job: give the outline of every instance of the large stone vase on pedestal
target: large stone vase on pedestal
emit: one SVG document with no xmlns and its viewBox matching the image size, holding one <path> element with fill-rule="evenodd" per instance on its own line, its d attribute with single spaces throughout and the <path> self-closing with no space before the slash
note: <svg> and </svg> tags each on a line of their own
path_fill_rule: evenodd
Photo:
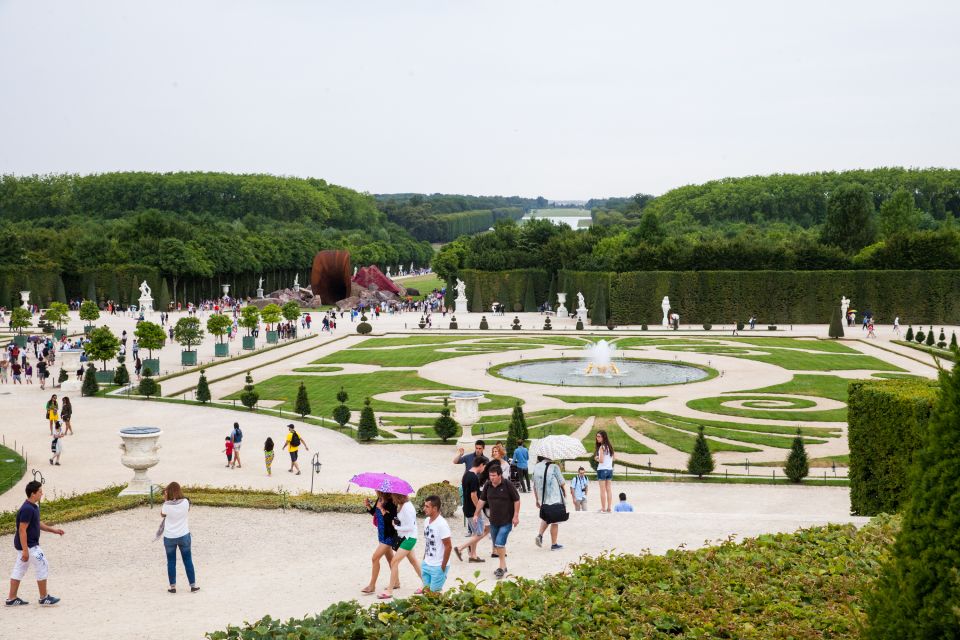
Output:
<svg viewBox="0 0 960 640">
<path fill-rule="evenodd" d="M 461 425 L 462 429 L 461 443 L 468 442 L 472 447 L 473 439 L 471 427 L 480 419 L 479 408 L 479 403 L 484 397 L 484 393 L 475 391 L 459 391 L 451 393 L 450 398 L 454 401 L 455 407 L 454 418 Z"/>
<path fill-rule="evenodd" d="M 566 318 L 569 314 L 568 310 L 565 306 L 566 298 L 567 294 L 564 292 L 557 292 L 558 305 L 556 311 L 557 317 L 562 317 Z"/>
<path fill-rule="evenodd" d="M 152 484 L 145 472 L 159 462 L 159 437 L 162 433 L 161 429 L 154 427 L 129 427 L 120 430 L 120 435 L 123 441 L 119 448 L 123 451 L 121 463 L 134 471 L 134 477 L 120 495 L 142 495 L 149 494 Z"/>
<path fill-rule="evenodd" d="M 22 307 L 29 310 L 30 306 L 29 301 L 31 291 L 20 291 L 20 294 L 22 303 Z"/>
</svg>

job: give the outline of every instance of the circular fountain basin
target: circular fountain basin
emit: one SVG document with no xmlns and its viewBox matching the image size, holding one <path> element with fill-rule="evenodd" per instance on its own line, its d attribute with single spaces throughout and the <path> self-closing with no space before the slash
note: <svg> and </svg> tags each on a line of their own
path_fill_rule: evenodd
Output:
<svg viewBox="0 0 960 640">
<path fill-rule="evenodd" d="M 552 359 L 511 363 L 494 367 L 491 372 L 501 377 L 522 382 L 578 387 L 617 387 L 656 386 L 687 383 L 706 379 L 713 376 L 712 372 L 694 365 L 634 359 L 615 359 L 611 361 L 619 373 L 585 373 L 591 362 L 589 359 Z"/>
</svg>

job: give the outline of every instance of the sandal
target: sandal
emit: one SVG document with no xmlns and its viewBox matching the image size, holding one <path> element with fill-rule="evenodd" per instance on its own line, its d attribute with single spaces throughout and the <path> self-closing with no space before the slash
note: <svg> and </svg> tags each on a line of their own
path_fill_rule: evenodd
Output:
<svg viewBox="0 0 960 640">
<path fill-rule="evenodd" d="M 376 597 L 380 600 L 387 600 L 392 598 L 393 597 L 391 594 L 381 593 Z"/>
<path fill-rule="evenodd" d="M 363 588 L 365 589 L 361 589 L 361 593 L 369 595 L 374 593 L 375 592 L 375 588 Z"/>
<path fill-rule="evenodd" d="M 416 595 L 423 595 L 424 591 L 423 587 L 419 588 L 413 593 Z"/>
<path fill-rule="evenodd" d="M 460 548 L 456 547 L 454 547 L 454 551 L 459 561 L 463 561 L 462 552 Z"/>
</svg>

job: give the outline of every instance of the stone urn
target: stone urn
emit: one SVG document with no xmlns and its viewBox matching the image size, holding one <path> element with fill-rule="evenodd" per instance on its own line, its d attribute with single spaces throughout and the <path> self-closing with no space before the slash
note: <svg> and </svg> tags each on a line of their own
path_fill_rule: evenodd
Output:
<svg viewBox="0 0 960 640">
<path fill-rule="evenodd" d="M 30 292 L 29 290 L 20 291 L 20 294 L 23 308 L 28 309 L 30 308 L 29 304 Z"/>
<path fill-rule="evenodd" d="M 484 393 L 476 391 L 460 391 L 451 393 L 450 398 L 454 401 L 455 407 L 454 419 L 462 426 L 463 432 L 462 439 L 472 443 L 472 435 L 470 427 L 478 421 L 480 416 L 479 411 L 479 403 L 484 397 Z"/>
<path fill-rule="evenodd" d="M 559 317 L 564 317 L 564 318 L 568 316 L 568 311 L 565 305 L 567 293 L 563 292 L 559 292 L 555 295 L 557 295 L 558 302 L 558 306 L 556 310 L 556 315 L 559 319 Z"/>
<path fill-rule="evenodd" d="M 134 470 L 134 477 L 120 495 L 149 495 L 152 484 L 145 472 L 158 463 L 160 446 L 158 440 L 163 431 L 159 428 L 142 426 L 140 427 L 130 427 L 119 430 L 123 442 L 119 447 L 123 452 L 121 459 L 123 465 Z"/>
</svg>

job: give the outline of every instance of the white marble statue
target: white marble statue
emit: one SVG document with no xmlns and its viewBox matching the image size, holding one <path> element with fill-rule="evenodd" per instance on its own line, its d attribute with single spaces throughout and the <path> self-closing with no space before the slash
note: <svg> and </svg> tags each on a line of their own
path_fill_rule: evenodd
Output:
<svg viewBox="0 0 960 640">
<path fill-rule="evenodd" d="M 353 276 L 354 278 L 357 276 L 358 268 L 357 266 L 354 266 L 353 272 Z"/>
<path fill-rule="evenodd" d="M 152 297 L 151 296 L 152 291 L 148 284 L 146 280 L 145 280 L 140 284 L 139 289 L 141 293 L 141 297 L 146 298 Z"/>
<path fill-rule="evenodd" d="M 262 275 L 259 279 L 258 284 L 258 289 L 262 289 L 263 287 L 263 278 Z"/>
<path fill-rule="evenodd" d="M 455 289 L 457 293 L 457 296 L 455 300 L 455 314 L 462 316 L 466 316 L 469 312 L 469 308 L 468 300 L 466 296 L 466 285 L 464 281 L 458 278 L 457 277 Z"/>
<path fill-rule="evenodd" d="M 414 271 L 414 264 L 415 263 L 411 262 L 409 272 L 411 275 Z"/>
<path fill-rule="evenodd" d="M 671 307 L 670 302 L 668 296 L 664 296 L 661 306 L 663 314 L 662 326 L 669 326 L 670 322 L 669 321 L 668 314 Z"/>
<path fill-rule="evenodd" d="M 391 270 L 390 266 L 387 266 L 386 276 L 387 278 L 391 278 Z"/>
<path fill-rule="evenodd" d="M 849 305 L 850 307 L 850 300 L 843 295 L 841 298 L 841 318 L 845 320 L 847 316 Z"/>
<path fill-rule="evenodd" d="M 457 283 L 455 287 L 457 294 L 457 299 L 462 299 L 466 298 L 465 292 L 466 288 L 465 282 L 457 277 Z"/>
<path fill-rule="evenodd" d="M 298 291 L 300 290 L 299 279 L 299 274 L 296 274 L 295 277 L 293 285 L 293 289 L 294 291 Z"/>
<path fill-rule="evenodd" d="M 585 300 L 583 295 L 582 292 L 578 292 L 577 295 L 577 303 L 578 307 L 576 308 L 581 309 L 586 308 L 585 305 Z"/>
<path fill-rule="evenodd" d="M 556 312 L 557 317 L 567 317 L 568 311 L 565 306 L 566 298 L 567 293 L 563 292 L 558 292 L 557 295 L 558 302 L 558 306 Z"/>
</svg>

